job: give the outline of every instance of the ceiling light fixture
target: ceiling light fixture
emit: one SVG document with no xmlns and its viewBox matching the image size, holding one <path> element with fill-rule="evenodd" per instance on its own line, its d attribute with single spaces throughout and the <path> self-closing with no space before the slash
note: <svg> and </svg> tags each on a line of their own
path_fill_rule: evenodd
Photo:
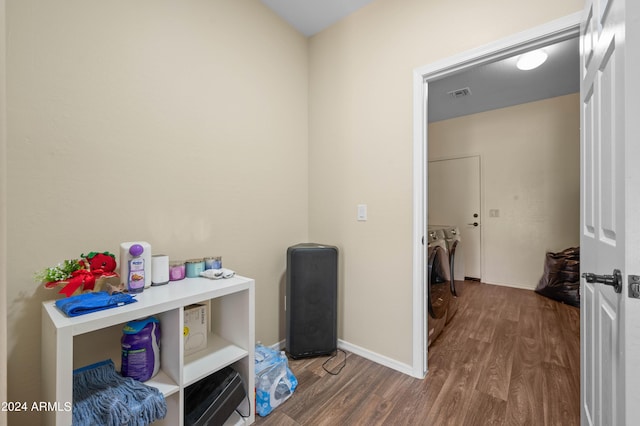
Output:
<svg viewBox="0 0 640 426">
<path fill-rule="evenodd" d="M 523 70 L 531 70 L 536 68 L 543 64 L 546 60 L 548 56 L 546 52 L 540 49 L 540 50 L 531 51 L 524 54 L 519 57 L 516 65 L 518 69 Z"/>
</svg>

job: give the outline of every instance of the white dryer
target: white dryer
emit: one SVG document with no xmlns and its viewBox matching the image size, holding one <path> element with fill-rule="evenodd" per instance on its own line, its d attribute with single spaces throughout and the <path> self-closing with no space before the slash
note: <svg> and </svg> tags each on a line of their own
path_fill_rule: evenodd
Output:
<svg viewBox="0 0 640 426">
<path fill-rule="evenodd" d="M 464 260 L 460 242 L 461 240 L 460 229 L 456 226 L 444 227 L 445 238 L 447 242 L 449 253 L 451 276 L 451 291 L 453 295 L 455 309 L 451 309 L 448 316 L 447 323 L 449 322 L 457 310 L 459 299 L 462 295 L 463 291 L 465 275 L 464 270 Z"/>
<path fill-rule="evenodd" d="M 443 235 L 447 246 L 450 270 L 450 291 L 452 294 L 452 299 L 450 303 L 446 322 L 448 323 L 456 313 L 458 309 L 459 302 L 458 298 L 462 295 L 464 276 L 464 262 L 462 256 L 462 251 L 460 245 L 461 238 L 459 229 L 455 226 L 441 225 L 429 225 L 428 230 Z"/>
</svg>

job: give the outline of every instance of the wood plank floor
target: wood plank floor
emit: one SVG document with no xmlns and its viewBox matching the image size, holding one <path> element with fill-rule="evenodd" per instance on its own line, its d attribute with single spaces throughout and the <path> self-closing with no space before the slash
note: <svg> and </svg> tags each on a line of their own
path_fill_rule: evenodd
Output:
<svg viewBox="0 0 640 426">
<path fill-rule="evenodd" d="M 321 357 L 290 361 L 290 367 L 300 382 L 298 388 L 288 400 L 264 418 L 256 416 L 256 425 L 292 425 L 499 425 L 580 425 L 579 400 L 579 309 L 548 299 L 531 291 L 491 285 L 468 281 L 464 283 L 464 293 L 457 313 L 429 350 L 429 373 L 424 380 L 416 379 L 379 365 L 354 354 L 347 354 L 346 365 L 339 375 L 333 376 L 324 371 L 322 365 L 328 357 Z M 327 366 L 330 370 L 339 362 Z M 343 360 L 340 353 L 336 361 Z"/>
</svg>

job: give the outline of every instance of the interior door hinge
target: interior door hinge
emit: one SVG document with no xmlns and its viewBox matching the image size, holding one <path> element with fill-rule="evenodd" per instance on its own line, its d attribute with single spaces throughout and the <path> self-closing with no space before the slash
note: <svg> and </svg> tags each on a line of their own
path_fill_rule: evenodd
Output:
<svg viewBox="0 0 640 426">
<path fill-rule="evenodd" d="M 640 298 L 640 276 L 636 275 L 629 275 L 628 278 L 628 297 L 631 298 Z"/>
</svg>

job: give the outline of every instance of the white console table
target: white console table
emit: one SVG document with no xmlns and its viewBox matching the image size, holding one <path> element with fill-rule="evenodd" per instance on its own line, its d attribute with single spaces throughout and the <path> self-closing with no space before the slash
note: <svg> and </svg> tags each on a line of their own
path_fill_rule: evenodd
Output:
<svg viewBox="0 0 640 426">
<path fill-rule="evenodd" d="M 111 358 L 120 369 L 122 327 L 128 322 L 153 315 L 161 321 L 161 368 L 158 374 L 145 383 L 159 389 L 164 395 L 167 402 L 168 410 L 166 418 L 156 424 L 182 425 L 184 416 L 184 388 L 230 364 L 243 378 L 249 400 L 248 417 L 243 418 L 235 413 L 228 423 L 246 425 L 255 421 L 254 391 L 255 307 L 255 284 L 253 279 L 237 276 L 228 279 L 212 280 L 204 278 L 187 278 L 161 286 L 148 288 L 136 296 L 137 302 L 115 308 L 75 317 L 68 317 L 55 306 L 55 301 L 44 301 L 42 315 L 42 380 L 43 400 L 57 403 L 61 409 L 73 401 L 73 369 Z M 195 303 L 204 303 L 209 306 L 208 337 L 207 348 L 188 356 L 184 355 L 183 331 L 184 323 L 184 307 Z M 45 424 L 71 426 L 73 412 L 62 410 L 47 412 Z"/>
</svg>

